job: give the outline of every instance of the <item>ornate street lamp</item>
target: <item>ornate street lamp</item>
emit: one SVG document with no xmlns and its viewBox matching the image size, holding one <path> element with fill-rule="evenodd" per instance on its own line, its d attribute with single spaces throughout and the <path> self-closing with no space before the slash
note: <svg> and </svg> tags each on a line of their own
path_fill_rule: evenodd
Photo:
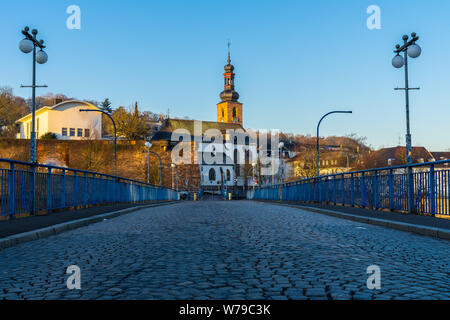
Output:
<svg viewBox="0 0 450 320">
<path fill-rule="evenodd" d="M 35 120 L 36 102 L 35 89 L 38 87 L 47 87 L 46 85 L 40 86 L 36 86 L 36 62 L 40 64 L 45 64 L 48 59 L 48 55 L 42 50 L 46 47 L 44 44 L 44 40 L 40 40 L 38 41 L 36 37 L 38 33 L 37 29 L 33 29 L 29 34 L 29 27 L 25 27 L 22 31 L 22 33 L 25 37 L 19 44 L 19 49 L 24 53 L 28 53 L 33 52 L 33 63 L 32 86 L 26 86 L 22 85 L 21 87 L 32 87 L 32 121 L 30 137 L 30 162 L 34 164 L 37 163 L 36 144 Z M 36 48 L 40 49 L 37 53 Z"/>
<path fill-rule="evenodd" d="M 408 69 L 408 56 L 411 58 L 416 58 L 420 56 L 422 51 L 420 46 L 415 43 L 420 38 L 413 32 L 410 39 L 407 34 L 402 37 L 404 43 L 401 47 L 398 43 L 394 52 L 396 55 L 392 60 L 392 65 L 396 68 L 402 68 L 404 65 L 405 75 L 405 88 L 395 88 L 395 90 L 405 90 L 406 110 L 406 159 L 407 165 L 412 164 L 412 142 L 410 130 L 409 109 L 409 90 L 418 90 L 421 88 L 409 88 Z M 414 209 L 413 190 L 412 167 L 407 167 L 408 201 L 408 212 L 411 213 Z M 403 57 L 399 54 L 403 53 Z"/>
<path fill-rule="evenodd" d="M 395 51 L 396 55 L 392 60 L 392 65 L 396 68 L 400 68 L 405 67 L 405 88 L 395 88 L 395 90 L 405 90 L 406 108 L 406 122 L 407 128 L 406 139 L 407 165 L 412 163 L 412 149 L 410 129 L 409 110 L 409 90 L 417 90 L 420 88 L 409 88 L 408 69 L 408 56 L 412 58 L 418 58 L 421 54 L 421 50 L 420 46 L 415 43 L 419 38 L 415 33 L 411 33 L 411 40 L 406 34 L 402 38 L 404 42 L 403 46 L 398 45 L 397 43 Z M 403 52 L 404 53 L 403 57 L 399 54 Z"/>
</svg>

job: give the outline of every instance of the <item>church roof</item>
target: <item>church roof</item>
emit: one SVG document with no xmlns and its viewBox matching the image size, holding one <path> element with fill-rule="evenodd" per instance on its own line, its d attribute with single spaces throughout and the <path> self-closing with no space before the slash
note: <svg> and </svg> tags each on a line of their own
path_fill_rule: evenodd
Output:
<svg viewBox="0 0 450 320">
<path fill-rule="evenodd" d="M 204 134 L 207 130 L 212 129 L 217 129 L 223 134 L 225 134 L 227 130 L 241 130 L 245 132 L 245 130 L 240 124 L 234 123 L 227 123 L 208 121 L 188 120 L 182 119 L 168 119 L 164 121 L 164 122 L 160 130 L 153 136 L 152 140 L 171 140 L 171 134 L 176 130 L 183 129 L 188 131 L 191 135 L 192 138 L 195 135 L 194 126 L 195 121 L 201 123 L 202 134 Z"/>
<path fill-rule="evenodd" d="M 168 131 L 172 132 L 178 129 L 185 129 L 194 134 L 194 122 L 198 120 L 171 119 L 167 119 L 160 131 Z M 210 121 L 197 121 L 201 123 L 202 129 L 202 133 L 210 129 L 217 129 L 226 134 L 226 130 L 237 130 L 239 129 L 244 130 L 240 124 L 234 123 L 226 123 Z"/>
</svg>

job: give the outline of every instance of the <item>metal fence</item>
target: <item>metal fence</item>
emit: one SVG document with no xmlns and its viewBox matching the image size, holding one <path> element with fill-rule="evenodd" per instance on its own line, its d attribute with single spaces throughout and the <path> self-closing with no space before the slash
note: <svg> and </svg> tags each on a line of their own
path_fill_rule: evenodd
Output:
<svg viewBox="0 0 450 320">
<path fill-rule="evenodd" d="M 408 211 L 408 202 L 412 212 L 431 214 L 450 215 L 450 160 L 433 162 L 375 169 L 328 175 L 271 186 L 249 190 L 247 194 L 247 199 L 264 200 L 289 201 L 324 203 L 356 206 L 375 209 L 386 209 L 403 212 Z M 408 183 L 408 171 L 410 171 L 409 179 L 410 183 Z M 408 194 L 408 185 L 410 190 Z"/>
<path fill-rule="evenodd" d="M 174 190 L 149 184 L 134 180 L 88 171 L 44 165 L 34 165 L 30 163 L 0 158 L 0 216 L 14 216 L 20 214 L 31 214 L 44 211 L 77 207 L 85 207 L 91 205 L 126 203 L 137 203 L 155 200 L 179 200 L 178 193 Z"/>
</svg>

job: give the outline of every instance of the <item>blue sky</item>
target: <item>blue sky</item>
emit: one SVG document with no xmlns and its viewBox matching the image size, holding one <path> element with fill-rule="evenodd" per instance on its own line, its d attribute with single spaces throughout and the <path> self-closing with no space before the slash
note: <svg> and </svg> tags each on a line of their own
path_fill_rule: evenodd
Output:
<svg viewBox="0 0 450 320">
<path fill-rule="evenodd" d="M 31 56 L 19 52 L 20 30 L 26 25 L 39 30 L 39 35 L 47 42 L 48 64 L 38 67 L 38 82 L 47 84 L 49 89 L 40 89 L 39 93 L 53 92 L 86 99 L 101 100 L 108 96 L 115 107 L 138 101 L 143 109 L 165 114 L 169 107 L 171 115 L 202 120 L 215 120 L 219 94 L 223 88 L 223 67 L 226 61 L 226 44 L 229 37 L 232 43 L 232 62 L 235 66 L 237 90 L 244 105 L 244 127 L 256 129 L 275 128 L 287 132 L 315 135 L 315 126 L 322 114 L 334 109 L 353 109 L 353 115 L 334 115 L 323 122 L 320 135 L 344 135 L 352 133 L 367 137 L 367 142 L 375 148 L 404 144 L 405 126 L 404 93 L 392 89 L 404 85 L 403 71 L 391 67 L 394 45 L 400 42 L 403 34 L 415 31 L 421 38 L 422 56 L 410 62 L 410 85 L 422 88 L 411 93 L 411 124 L 413 144 L 424 146 L 432 151 L 449 150 L 450 89 L 449 40 L 448 42 L 450 1 L 444 0 L 414 1 L 349 0 L 271 1 L 260 0 L 218 1 L 132 1 L 97 0 L 45 1 L 2 1 L 0 15 L 0 34 L 2 41 L 0 57 L 0 86 L 11 86 L 17 95 L 31 96 L 29 89 L 21 89 L 19 84 L 29 84 L 31 77 Z M 73 3 L 81 8 L 81 30 L 66 29 L 66 8 Z M 373 3 L 381 8 L 381 30 L 370 30 L 366 27 L 367 7 Z"/>
</svg>

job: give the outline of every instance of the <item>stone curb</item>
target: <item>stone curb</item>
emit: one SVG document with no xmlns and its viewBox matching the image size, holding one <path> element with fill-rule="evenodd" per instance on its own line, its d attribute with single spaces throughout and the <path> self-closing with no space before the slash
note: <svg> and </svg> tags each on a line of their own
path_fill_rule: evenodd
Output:
<svg viewBox="0 0 450 320">
<path fill-rule="evenodd" d="M 0 239 L 0 250 L 23 243 L 43 238 L 85 226 L 108 219 L 113 218 L 146 208 L 154 207 L 176 203 L 176 201 L 171 201 L 167 202 L 163 202 L 139 206 L 128 208 L 117 211 L 110 212 L 81 219 L 54 225 L 47 227 L 26 232 L 17 234 Z"/>
<path fill-rule="evenodd" d="M 280 203 L 269 201 L 258 201 L 261 202 L 268 202 L 284 206 L 303 209 L 306 210 L 335 217 L 374 225 L 386 227 L 398 230 L 437 238 L 446 240 L 450 240 L 450 230 L 407 223 L 395 221 L 376 218 L 355 215 L 331 210 L 292 204 Z"/>
</svg>

